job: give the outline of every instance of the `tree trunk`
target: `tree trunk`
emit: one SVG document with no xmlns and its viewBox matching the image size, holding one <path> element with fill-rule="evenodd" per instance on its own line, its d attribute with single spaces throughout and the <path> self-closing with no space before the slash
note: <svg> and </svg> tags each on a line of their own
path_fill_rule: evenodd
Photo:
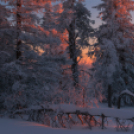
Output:
<svg viewBox="0 0 134 134">
<path fill-rule="evenodd" d="M 16 49 L 16 57 L 18 60 L 21 56 L 21 49 L 20 51 L 21 44 L 21 40 L 19 38 L 20 34 L 21 22 L 20 7 L 21 9 L 21 0 L 17 0 L 17 15 L 16 13 L 17 21 L 17 42 L 16 46 L 17 44 Z"/>
<path fill-rule="evenodd" d="M 111 109 L 112 105 L 112 92 L 111 85 L 108 85 L 108 107 L 110 107 Z"/>
<path fill-rule="evenodd" d="M 118 109 L 120 109 L 120 105 L 121 101 L 120 103 L 121 99 L 121 97 L 120 95 L 118 99 L 118 103 L 117 106 L 118 104 Z"/>
<path fill-rule="evenodd" d="M 74 83 L 75 88 L 76 87 L 78 83 L 78 66 L 77 59 L 76 50 L 76 46 L 75 31 L 75 19 L 74 19 L 69 26 L 69 32 L 68 30 L 69 34 L 69 46 L 70 60 L 71 58 L 73 62 L 71 66 Z"/>
</svg>

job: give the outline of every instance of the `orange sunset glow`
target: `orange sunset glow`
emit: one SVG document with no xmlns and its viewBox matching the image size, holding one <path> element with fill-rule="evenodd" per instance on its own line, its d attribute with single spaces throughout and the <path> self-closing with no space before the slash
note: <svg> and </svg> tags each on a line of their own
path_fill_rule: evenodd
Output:
<svg viewBox="0 0 134 134">
<path fill-rule="evenodd" d="M 80 65 L 83 65 L 88 68 L 89 67 L 91 67 L 93 62 L 94 62 L 95 59 L 93 58 L 88 57 L 87 52 L 88 54 L 89 49 L 88 51 L 88 48 L 84 49 L 82 51 L 82 56 L 83 56 L 79 62 L 79 57 L 78 60 Z"/>
</svg>

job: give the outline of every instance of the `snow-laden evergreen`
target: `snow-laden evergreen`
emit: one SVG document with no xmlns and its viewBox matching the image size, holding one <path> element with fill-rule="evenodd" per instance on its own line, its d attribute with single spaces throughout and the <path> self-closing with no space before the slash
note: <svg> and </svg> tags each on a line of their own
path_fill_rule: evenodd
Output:
<svg viewBox="0 0 134 134">
<path fill-rule="evenodd" d="M 96 7 L 100 12 L 100 13 L 99 17 L 102 19 L 103 23 L 99 28 L 95 34 L 98 39 L 98 41 L 94 46 L 94 53 L 96 57 L 95 63 L 93 64 L 94 68 L 94 86 L 96 90 L 96 95 L 98 91 L 99 92 L 102 92 L 107 97 L 109 104 L 110 107 L 111 105 L 111 100 L 113 96 L 113 98 L 123 90 L 127 89 L 132 91 L 133 93 L 134 91 L 134 67 L 133 63 L 134 59 L 134 55 L 132 49 L 132 48 L 134 44 L 133 39 L 134 35 L 133 34 L 134 26 L 131 22 L 132 17 L 129 12 L 134 10 L 134 2 L 131 0 L 127 1 L 121 0 L 102 0 L 102 3 Z"/>
<path fill-rule="evenodd" d="M 51 32 L 50 22 L 42 23 L 42 27 L 37 25 L 39 20 L 38 19 L 37 14 L 33 14 L 34 9 L 43 9 L 47 6 L 47 2 L 45 2 L 41 5 L 38 5 L 36 2 L 32 1 L 29 3 L 31 1 L 23 1 L 21 7 L 17 10 L 16 3 L 17 1 L 12 1 L 12 9 L 16 10 L 20 13 L 21 17 L 21 25 L 16 25 L 16 23 L 12 23 L 15 25 L 9 25 L 11 29 L 14 29 L 15 39 L 11 35 L 11 40 L 13 40 L 12 49 L 9 51 L 4 50 L 0 50 L 0 106 L 2 110 L 4 109 L 8 111 L 8 112 L 12 112 L 16 109 L 20 109 L 29 107 L 31 105 L 37 105 L 44 102 L 53 103 L 58 103 L 58 97 L 57 91 L 61 88 L 61 84 L 65 78 L 71 82 L 67 76 L 63 76 L 63 66 L 72 64 L 71 63 L 66 56 L 64 52 L 62 55 L 61 50 L 58 50 L 59 46 L 61 42 L 60 39 Z M 11 53 L 14 53 L 15 58 L 16 48 L 17 48 L 16 43 L 17 40 L 21 40 L 21 44 L 19 46 L 20 48 L 16 50 L 22 52 L 18 60 L 12 57 Z M 13 13 L 11 18 L 16 22 L 17 21 Z M 52 23 L 52 28 L 56 27 L 56 23 Z M 40 55 L 38 47 L 43 51 Z M 8 1 L 6 6 L 11 4 L 11 1 Z M 6 32 L 13 32 L 10 29 Z M 64 86 L 68 86 L 70 84 L 64 84 Z M 13 20 L 9 19 L 10 23 Z M 51 15 L 53 13 L 47 12 Z M 23 17 L 26 12 L 27 15 Z M 37 4 L 36 7 L 33 4 Z M 7 39 L 5 35 L 4 39 Z M 6 14 L 2 14 L 3 16 Z M 27 17 L 29 17 L 29 21 Z M 52 22 L 52 18 L 51 19 Z"/>
<path fill-rule="evenodd" d="M 82 57 L 82 50 L 81 52 L 82 47 L 87 46 L 88 42 L 88 38 L 91 31 L 92 32 L 93 30 L 91 26 L 92 21 L 90 19 L 91 15 L 90 11 L 86 8 L 81 0 L 65 0 L 63 3 L 63 9 L 62 13 L 61 13 L 59 18 L 60 26 L 60 30 L 63 31 L 66 29 L 68 33 L 68 37 L 67 41 L 68 45 L 69 45 L 67 49 L 68 49 L 69 55 L 70 58 L 73 62 L 71 66 L 72 75 L 73 77 L 74 85 L 76 88 L 79 84 L 79 75 L 78 59 L 76 58 L 81 57 Z"/>
<path fill-rule="evenodd" d="M 13 5 L 9 9 L 11 15 L 9 20 L 10 24 L 7 32 L 14 36 L 10 36 L 12 41 L 8 43 L 13 46 L 10 51 L 4 50 L 0 52 L 0 104 L 1 110 L 5 110 L 12 113 L 16 109 L 21 109 L 30 107 L 32 105 L 38 105 L 42 103 L 64 103 L 62 102 L 71 103 L 77 103 L 78 99 L 81 103 L 85 99 L 80 97 L 83 96 L 83 88 L 79 85 L 82 93 L 76 95 L 75 90 L 73 84 L 72 75 L 70 69 L 70 65 L 74 64 L 68 57 L 68 52 L 64 47 L 64 35 L 62 38 L 62 28 L 56 23 L 60 21 L 56 19 L 55 13 L 60 19 L 60 12 L 56 10 L 58 10 L 58 5 L 54 5 L 54 8 L 51 4 L 51 1 L 43 2 L 43 4 L 37 3 L 33 1 L 23 1 L 19 5 L 18 9 L 16 3 L 21 1 L 9 1 L 3 6 Z M 84 11 L 88 12 L 85 7 L 83 7 L 81 3 L 77 3 L 78 5 L 77 11 L 80 16 L 84 17 L 83 13 L 79 12 L 82 6 Z M 41 11 L 43 9 L 42 13 L 43 17 L 39 17 L 36 11 Z M 16 15 L 19 11 L 20 18 L 19 16 L 20 21 L 18 25 Z M 20 57 L 19 58 L 15 57 L 17 52 L 21 52 Z M 17 46 L 17 41 L 21 41 L 18 49 Z M 15 14 L 12 13 L 12 10 L 15 10 Z M 88 18 L 86 23 L 88 26 Z M 12 53 L 14 54 L 14 58 L 12 57 Z M 86 88 L 85 84 L 84 86 L 85 90 Z M 8 36 L 3 36 L 4 38 Z M 63 29 L 66 30 L 66 27 Z"/>
</svg>

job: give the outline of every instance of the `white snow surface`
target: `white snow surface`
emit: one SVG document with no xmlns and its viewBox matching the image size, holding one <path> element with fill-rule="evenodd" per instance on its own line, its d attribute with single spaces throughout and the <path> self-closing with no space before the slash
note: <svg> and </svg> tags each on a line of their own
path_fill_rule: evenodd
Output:
<svg viewBox="0 0 134 134">
<path fill-rule="evenodd" d="M 134 109 L 125 109 L 109 108 L 99 108 L 93 107 L 95 108 L 89 108 L 77 107 L 76 105 L 70 104 L 71 105 L 67 104 L 58 104 L 60 105 L 52 104 L 54 105 L 45 106 L 47 105 L 42 106 L 44 105 L 40 106 L 35 106 L 28 108 L 30 109 L 26 109 L 24 110 L 37 109 L 35 110 L 42 108 L 49 108 L 54 110 L 57 111 L 57 114 L 61 112 L 62 111 L 64 113 L 72 113 L 78 111 L 82 113 L 83 112 L 89 113 L 90 115 L 97 116 L 101 116 L 102 114 L 108 117 L 117 117 L 121 119 L 127 119 L 134 118 Z M 20 110 L 19 110 L 17 111 L 22 111 Z"/>
<path fill-rule="evenodd" d="M 82 125 L 75 125 L 71 126 L 71 129 L 63 128 L 54 128 L 48 127 L 38 123 L 33 122 L 29 122 L 21 120 L 16 119 L 0 118 L 0 134 L 84 134 L 123 134 L 125 133 L 130 134 L 134 133 L 134 129 L 132 129 L 132 123 L 128 132 L 121 131 L 117 131 L 115 127 L 116 127 L 116 123 L 114 119 L 110 117 L 118 117 L 121 119 L 128 119 L 134 117 L 134 109 L 132 108 L 130 109 L 126 108 L 128 109 L 107 108 L 104 105 L 103 109 L 102 107 L 98 108 L 94 107 L 95 108 L 86 108 L 78 107 L 74 105 L 62 104 L 58 105 L 52 105 L 46 106 L 48 107 L 57 111 L 60 110 L 66 112 L 73 112 L 77 110 L 81 111 L 82 112 L 87 112 L 87 111 L 92 115 L 99 115 L 103 114 L 106 116 L 110 116 L 108 119 L 108 127 L 105 123 L 106 129 L 102 130 L 101 127 L 97 126 L 98 127 L 93 127 L 91 131 L 87 125 L 88 124 Z M 29 109 L 40 109 L 40 106 L 36 107 L 35 108 L 34 106 Z M 45 106 L 41 106 L 44 107 L 45 107 Z"/>
<path fill-rule="evenodd" d="M 91 130 L 86 126 L 78 126 L 74 128 L 70 129 L 60 128 L 61 129 L 57 128 L 53 128 L 47 127 L 43 125 L 36 123 L 32 122 L 28 122 L 19 120 L 12 119 L 0 118 L 0 134 L 123 134 L 121 133 L 126 134 L 124 133 L 128 134 L 132 134 L 133 132 L 134 131 L 124 132 L 117 132 L 115 128 L 114 128 L 111 123 L 110 127 L 106 127 L 108 128 L 103 130 L 100 128 L 96 127 Z"/>
<path fill-rule="evenodd" d="M 134 118 L 134 109 L 125 109 L 109 108 L 88 108 L 78 107 L 72 104 L 71 105 L 65 104 L 62 104 L 58 105 L 51 105 L 48 107 L 58 111 L 59 110 L 60 110 L 66 113 L 69 112 L 73 112 L 77 111 L 84 112 L 88 112 L 90 114 L 95 116 L 96 115 L 100 115 L 104 114 L 105 116 L 112 117 L 117 117 L 121 119 L 125 119 Z"/>
<path fill-rule="evenodd" d="M 126 119 L 133 118 L 134 116 L 134 110 L 122 109 L 114 109 L 110 108 L 112 109 L 108 108 L 93 108 L 89 110 L 89 113 L 91 113 L 91 115 L 99 115 L 104 114 L 106 116 L 113 117 L 117 117 L 121 119 Z"/>
</svg>

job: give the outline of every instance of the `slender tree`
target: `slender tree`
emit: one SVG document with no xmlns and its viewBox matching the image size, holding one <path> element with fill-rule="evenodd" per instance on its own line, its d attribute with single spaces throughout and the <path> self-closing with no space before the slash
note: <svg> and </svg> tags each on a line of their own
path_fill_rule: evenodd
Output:
<svg viewBox="0 0 134 134">
<path fill-rule="evenodd" d="M 0 4 L 0 13 L 1 11 L 0 18 L 0 51 L 3 51 L 8 52 L 14 57 L 13 53 L 14 55 L 13 48 L 13 44 L 12 46 L 13 42 L 12 37 L 14 36 L 10 26 L 10 22 L 9 19 L 11 16 L 12 15 L 8 12 L 11 11 L 7 8 L 6 7 L 6 6 L 1 3 Z"/>
<path fill-rule="evenodd" d="M 72 63 L 71 67 L 74 84 L 75 87 L 77 87 L 79 83 L 79 79 L 78 62 L 78 56 L 82 55 L 81 54 L 81 47 L 85 46 L 88 44 L 87 41 L 87 37 L 88 37 L 90 32 L 93 31 L 93 30 L 89 24 L 93 22 L 90 19 L 91 14 L 90 13 L 84 6 L 82 2 L 82 0 L 76 1 L 78 0 L 70 0 L 72 1 L 66 0 L 67 1 L 63 2 L 63 11 L 60 17 L 60 23 L 61 21 L 63 25 L 62 25 L 61 29 L 67 29 L 68 33 L 68 40 L 69 48 L 68 46 L 69 56 L 73 63 Z"/>
<path fill-rule="evenodd" d="M 21 56 L 21 48 L 20 50 L 21 44 L 21 40 L 19 38 L 20 34 L 21 22 L 22 24 L 21 20 L 22 22 L 21 18 L 22 20 L 21 15 L 21 14 L 20 10 L 22 6 L 21 0 L 17 0 L 17 11 L 16 15 L 17 23 L 17 39 L 16 52 L 16 57 L 18 60 Z"/>
</svg>

